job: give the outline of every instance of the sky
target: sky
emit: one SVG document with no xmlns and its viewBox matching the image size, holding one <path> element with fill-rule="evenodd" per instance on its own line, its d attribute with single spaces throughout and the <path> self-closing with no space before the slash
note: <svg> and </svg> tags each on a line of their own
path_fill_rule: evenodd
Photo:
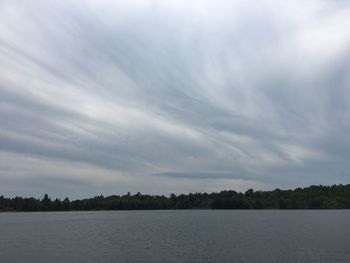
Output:
<svg viewBox="0 0 350 263">
<path fill-rule="evenodd" d="M 257 0 L 253 1 L 235 0 L 202 1 L 198 0 L 160 1 L 82 0 L 1 0 L 0 5 L 0 195 L 41 197 L 46 193 L 53 197 L 83 198 L 98 195 L 134 193 L 160 194 L 220 191 L 226 189 L 244 191 L 250 188 L 257 190 L 286 189 L 318 184 L 348 184 L 350 178 L 350 2 L 331 0 Z"/>
</svg>

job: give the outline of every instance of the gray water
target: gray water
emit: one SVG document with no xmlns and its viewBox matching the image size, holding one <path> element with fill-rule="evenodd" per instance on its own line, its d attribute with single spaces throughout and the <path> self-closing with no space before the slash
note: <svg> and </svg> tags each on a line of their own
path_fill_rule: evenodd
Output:
<svg viewBox="0 0 350 263">
<path fill-rule="evenodd" d="M 74 263 L 83 262 L 196 262 L 257 262 L 262 263 L 281 262 L 285 263 L 292 262 L 350 262 L 350 211 L 341 210 L 323 211 L 243 211 L 235 210 L 231 211 L 194 210 L 190 211 L 132 211 L 21 213 L 0 213 L 0 263 L 30 262 L 41 263 L 70 262 Z"/>
</svg>

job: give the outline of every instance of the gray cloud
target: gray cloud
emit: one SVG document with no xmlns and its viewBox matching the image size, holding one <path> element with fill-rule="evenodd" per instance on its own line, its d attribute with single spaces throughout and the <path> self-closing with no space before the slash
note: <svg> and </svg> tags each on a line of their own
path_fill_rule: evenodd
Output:
<svg viewBox="0 0 350 263">
<path fill-rule="evenodd" d="M 149 1 L 127 3 L 120 1 L 49 1 L 37 0 L 33 2 L 19 1 L 1 1 L 0 9 L 0 190 L 10 195 L 22 194 L 35 195 L 42 194 L 39 188 L 58 196 L 65 195 L 76 197 L 119 192 L 136 191 L 162 193 L 227 189 L 290 187 L 318 184 L 349 183 L 350 143 L 348 133 L 350 129 L 349 76 L 350 33 L 346 30 L 350 25 L 350 5 L 345 1 L 331 1 L 323 0 L 282 2 L 271 0 L 247 4 L 243 1 L 194 2 L 182 1 L 173 2 Z"/>
</svg>

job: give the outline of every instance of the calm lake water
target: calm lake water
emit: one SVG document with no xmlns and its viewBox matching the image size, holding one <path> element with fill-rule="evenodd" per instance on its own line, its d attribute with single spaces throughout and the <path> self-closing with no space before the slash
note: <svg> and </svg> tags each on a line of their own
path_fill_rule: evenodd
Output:
<svg viewBox="0 0 350 263">
<path fill-rule="evenodd" d="M 132 211 L 21 213 L 0 213 L 0 263 L 33 262 L 37 263 L 74 262 L 119 262 L 257 262 L 261 263 L 282 262 L 339 262 L 350 263 L 350 211 L 341 210 L 325 211 L 243 211 L 194 210 L 190 211 Z"/>
</svg>

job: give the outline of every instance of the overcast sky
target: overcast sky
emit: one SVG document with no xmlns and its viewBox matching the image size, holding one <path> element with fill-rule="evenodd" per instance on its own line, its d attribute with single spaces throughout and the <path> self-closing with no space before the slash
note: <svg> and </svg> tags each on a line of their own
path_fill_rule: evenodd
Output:
<svg viewBox="0 0 350 263">
<path fill-rule="evenodd" d="M 0 5 L 0 195 L 12 196 L 16 195 L 41 197 L 46 192 L 55 197 L 81 198 L 101 194 L 124 194 L 129 191 L 156 194 L 199 192 L 231 189 L 242 191 L 252 188 L 259 190 L 305 186 L 313 184 L 345 184 L 350 182 L 350 5 L 347 1 L 296 0 L 232 1 L 178 1 L 32 0 L 1 0 Z"/>
</svg>

